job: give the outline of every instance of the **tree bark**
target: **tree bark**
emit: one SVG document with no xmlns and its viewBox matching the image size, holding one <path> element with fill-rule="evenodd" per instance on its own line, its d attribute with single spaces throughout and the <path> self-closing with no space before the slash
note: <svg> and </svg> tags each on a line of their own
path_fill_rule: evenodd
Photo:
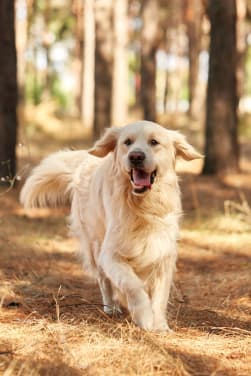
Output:
<svg viewBox="0 0 251 376">
<path fill-rule="evenodd" d="M 19 104 L 24 104 L 25 96 L 25 71 L 26 67 L 25 60 L 25 54 L 27 46 L 27 7 L 26 0 L 17 0 L 16 3 L 16 49 L 18 65 L 17 66 L 18 91 L 19 95 Z"/>
<path fill-rule="evenodd" d="M 95 70 L 94 109 L 94 137 L 98 138 L 105 128 L 111 126 L 112 84 L 113 62 L 113 32 L 112 28 L 113 22 L 112 18 L 113 12 L 113 0 L 95 0 L 95 32 L 96 36 L 95 53 Z"/>
<path fill-rule="evenodd" d="M 43 37 L 43 45 L 45 52 L 46 63 L 46 67 L 44 75 L 45 75 L 44 80 L 44 85 L 45 97 L 49 98 L 49 97 L 51 93 L 51 71 L 52 65 L 50 55 L 50 41 L 48 40 L 49 32 L 49 26 L 51 19 L 51 0 L 47 0 L 46 3 L 43 16 L 44 18 L 45 29 Z"/>
<path fill-rule="evenodd" d="M 236 0 L 237 14 L 237 24 L 236 28 L 237 36 L 237 90 L 238 102 L 243 95 L 245 90 L 245 61 L 247 45 L 246 40 L 246 21 L 245 23 L 247 12 L 247 4 L 245 0 Z"/>
<path fill-rule="evenodd" d="M 71 10 L 72 14 L 75 19 L 75 28 L 74 26 L 75 42 L 76 40 L 73 56 L 72 68 L 74 72 L 76 78 L 79 82 L 75 91 L 75 98 L 74 98 L 76 109 L 76 113 L 82 121 L 82 107 L 83 85 L 83 73 L 84 69 L 83 54 L 83 45 L 84 33 L 83 26 L 84 28 L 83 15 L 84 11 L 83 10 L 84 6 L 84 2 L 81 0 L 71 0 Z"/>
<path fill-rule="evenodd" d="M 126 122 L 127 118 L 128 85 L 128 62 L 126 46 L 127 46 L 128 34 L 127 16 L 127 12 L 128 0 L 115 0 L 114 9 L 114 54 L 113 77 L 112 100 L 112 125 L 121 125 Z"/>
<path fill-rule="evenodd" d="M 211 23 L 211 28 L 210 35 L 211 39 L 210 46 L 209 71 L 207 94 L 206 129 L 205 164 L 204 163 L 203 174 L 225 174 L 238 171 L 238 163 L 239 153 L 237 135 L 237 82 L 236 78 L 237 58 L 236 35 L 236 4 L 235 0 L 210 0 L 209 5 L 209 15 Z"/>
<path fill-rule="evenodd" d="M 83 123 L 86 128 L 92 128 L 94 119 L 94 83 L 95 51 L 95 31 L 94 8 L 94 0 L 89 0 L 84 2 L 83 17 L 83 46 L 82 69 L 82 79 L 81 86 L 82 84 L 81 97 L 81 118 Z"/>
<path fill-rule="evenodd" d="M 1 0 L 0 3 L 0 176 L 1 182 L 10 182 L 16 173 L 16 154 L 15 150 L 16 144 L 17 120 L 16 110 L 17 104 L 17 65 L 16 58 L 15 35 L 15 12 L 14 8 L 15 2 L 14 0 Z"/>
<path fill-rule="evenodd" d="M 201 0 L 186 0 L 186 19 L 188 39 L 188 47 L 189 69 L 188 85 L 189 93 L 189 114 L 191 118 L 197 118 L 199 110 L 200 103 L 200 99 L 198 83 L 199 63 L 199 56 L 201 47 L 201 43 L 202 13 L 203 9 Z"/>
<path fill-rule="evenodd" d="M 156 53 L 158 45 L 158 19 L 159 15 L 158 8 L 158 0 L 145 0 L 142 4 L 142 15 L 143 25 L 141 35 L 141 98 L 144 116 L 144 119 L 152 121 L 156 121 Z"/>
</svg>

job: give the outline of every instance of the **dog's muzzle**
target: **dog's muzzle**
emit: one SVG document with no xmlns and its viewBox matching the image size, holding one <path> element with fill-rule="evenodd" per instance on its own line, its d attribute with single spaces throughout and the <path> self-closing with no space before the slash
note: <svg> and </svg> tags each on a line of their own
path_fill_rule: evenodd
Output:
<svg viewBox="0 0 251 376">
<path fill-rule="evenodd" d="M 133 168 L 130 173 L 131 177 L 131 181 L 133 185 L 133 192 L 136 194 L 141 194 L 149 190 L 154 182 L 156 175 L 156 170 L 150 173 L 138 168 Z"/>
<path fill-rule="evenodd" d="M 146 156 L 144 152 L 136 149 L 136 150 L 131 151 L 128 156 L 128 158 L 130 162 L 131 169 L 130 174 L 131 180 L 133 187 L 133 193 L 136 194 L 141 194 L 149 190 L 154 182 L 156 175 L 156 170 L 149 172 L 145 170 L 145 165 L 144 167 Z"/>
</svg>

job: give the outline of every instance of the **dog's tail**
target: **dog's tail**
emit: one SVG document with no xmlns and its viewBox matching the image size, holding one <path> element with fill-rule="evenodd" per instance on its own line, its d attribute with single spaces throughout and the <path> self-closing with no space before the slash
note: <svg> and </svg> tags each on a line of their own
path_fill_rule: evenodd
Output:
<svg viewBox="0 0 251 376">
<path fill-rule="evenodd" d="M 37 207 L 55 206 L 69 204 L 71 200 L 72 192 L 72 180 L 74 172 L 76 169 L 87 156 L 87 151 L 60 151 L 44 159 L 38 166 L 34 168 L 31 174 L 26 181 L 21 191 L 20 200 L 24 207 L 28 208 Z"/>
</svg>

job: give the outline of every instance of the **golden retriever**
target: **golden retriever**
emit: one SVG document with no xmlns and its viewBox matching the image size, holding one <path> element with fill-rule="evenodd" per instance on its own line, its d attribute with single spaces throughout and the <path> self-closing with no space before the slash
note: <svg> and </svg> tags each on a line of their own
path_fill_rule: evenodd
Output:
<svg viewBox="0 0 251 376">
<path fill-rule="evenodd" d="M 179 230 L 179 218 L 181 214 L 181 203 L 177 176 L 175 170 L 175 160 L 179 156 L 189 161 L 201 157 L 180 133 L 166 129 L 155 123 L 146 121 L 139 121 L 120 128 L 109 128 L 89 151 L 60 151 L 43 160 L 39 166 L 35 168 L 25 183 L 21 193 L 21 201 L 25 207 L 30 207 L 62 204 L 71 201 L 71 229 L 80 242 L 81 253 L 85 270 L 98 281 L 103 300 L 104 311 L 109 314 L 120 310 L 120 306 L 127 307 L 135 324 L 147 330 L 169 330 L 166 317 L 167 306 L 176 260 L 176 242 Z"/>
</svg>

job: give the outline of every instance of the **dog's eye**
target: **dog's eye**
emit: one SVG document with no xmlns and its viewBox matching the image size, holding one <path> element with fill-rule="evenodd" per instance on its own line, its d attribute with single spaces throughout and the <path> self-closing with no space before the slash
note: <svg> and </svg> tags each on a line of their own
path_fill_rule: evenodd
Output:
<svg viewBox="0 0 251 376">
<path fill-rule="evenodd" d="M 124 143 L 125 145 L 129 146 L 134 142 L 129 138 L 125 140 Z"/>
<path fill-rule="evenodd" d="M 150 145 L 153 146 L 160 144 L 159 143 L 157 140 L 153 139 L 150 140 Z"/>
</svg>

